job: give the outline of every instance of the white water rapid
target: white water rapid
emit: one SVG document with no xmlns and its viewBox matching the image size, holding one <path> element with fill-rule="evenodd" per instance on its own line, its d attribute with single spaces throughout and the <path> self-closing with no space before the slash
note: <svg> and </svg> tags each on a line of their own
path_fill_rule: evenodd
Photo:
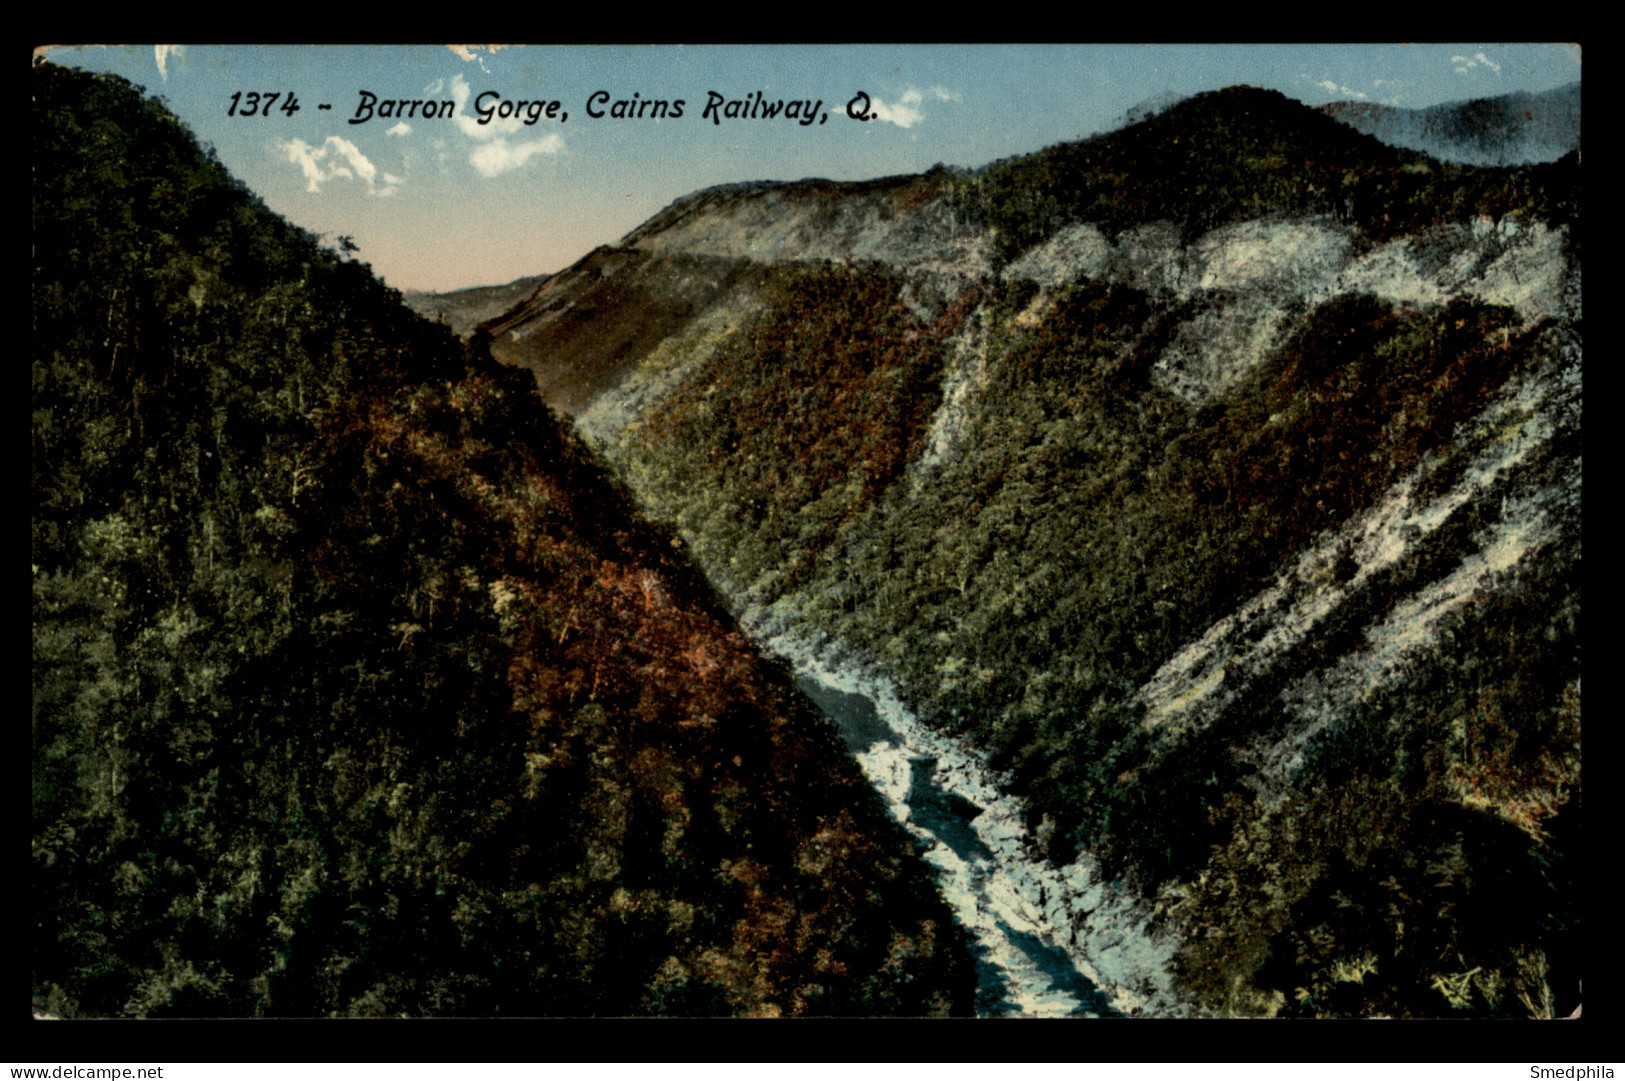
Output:
<svg viewBox="0 0 1625 1081">
<path fill-rule="evenodd" d="M 1170 987 L 1169 966 L 1175 944 L 1149 934 L 1147 909 L 1098 877 L 1087 855 L 1060 869 L 1040 857 L 1030 843 L 1020 802 L 1000 792 L 996 777 L 956 741 L 925 728 L 899 700 L 890 682 L 828 644 L 756 622 L 757 642 L 792 665 L 804 690 L 840 730 L 852 752 L 893 813 L 922 845 L 924 859 L 935 868 L 942 893 L 973 938 L 978 970 L 977 1013 L 989 1017 L 1087 1017 L 1188 1014 Z"/>
</svg>

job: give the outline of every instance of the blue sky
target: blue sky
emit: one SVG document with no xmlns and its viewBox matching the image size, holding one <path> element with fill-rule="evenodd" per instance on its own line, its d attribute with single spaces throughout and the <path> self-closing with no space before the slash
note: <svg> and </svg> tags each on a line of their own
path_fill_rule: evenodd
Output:
<svg viewBox="0 0 1625 1081">
<path fill-rule="evenodd" d="M 51 48 L 51 62 L 119 74 L 159 95 L 272 209 L 316 234 L 354 236 L 362 259 L 397 289 L 446 290 L 563 269 L 599 244 L 612 243 L 679 196 L 714 184 L 753 179 L 859 179 L 923 171 L 938 162 L 970 167 L 1117 127 L 1130 107 L 1166 94 L 1185 95 L 1238 83 L 1274 88 L 1312 105 L 1353 100 L 1412 108 L 1521 90 L 1545 91 L 1580 79 L 1580 49 L 1571 45 L 1428 44 L 1424 45 L 916 46 L 147 46 Z M 450 117 L 356 116 L 365 91 L 384 101 L 451 102 Z M 705 115 L 708 101 L 755 102 L 786 102 L 774 119 Z M 551 119 L 544 107 L 481 124 L 477 104 L 558 102 Z M 667 101 L 666 117 L 616 118 L 614 102 Z M 227 115 L 247 111 L 252 93 L 280 95 L 269 114 Z M 860 90 L 868 95 L 870 121 L 849 118 L 848 104 Z M 283 111 L 290 91 L 300 109 Z"/>
</svg>

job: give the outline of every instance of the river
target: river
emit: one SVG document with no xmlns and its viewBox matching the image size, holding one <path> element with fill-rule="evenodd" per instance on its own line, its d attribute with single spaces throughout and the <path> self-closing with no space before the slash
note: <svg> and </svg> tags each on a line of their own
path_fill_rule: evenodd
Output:
<svg viewBox="0 0 1625 1081">
<path fill-rule="evenodd" d="M 1047 862 L 1030 845 L 1020 802 L 998 790 L 999 778 L 984 769 L 974 754 L 920 723 L 900 701 L 889 681 L 837 648 L 788 631 L 762 631 L 757 641 L 793 666 L 800 687 L 837 727 L 847 746 L 894 815 L 920 844 L 924 858 L 936 871 L 942 893 L 972 938 L 978 974 L 977 1014 L 986 1017 L 1104 1017 L 1184 1014 L 1186 1010 L 1173 994 L 1168 975 L 1173 945 L 1149 933 L 1145 907 L 1110 883 L 1099 881 L 1087 856 L 1062 869 Z"/>
</svg>

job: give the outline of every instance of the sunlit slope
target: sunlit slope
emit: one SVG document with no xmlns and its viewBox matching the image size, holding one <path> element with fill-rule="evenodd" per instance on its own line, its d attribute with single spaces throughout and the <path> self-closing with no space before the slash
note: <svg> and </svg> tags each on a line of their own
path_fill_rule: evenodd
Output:
<svg viewBox="0 0 1625 1081">
<path fill-rule="evenodd" d="M 1216 1011 L 1277 1014 L 1544 1015 L 1574 1008 L 1579 976 L 1574 880 L 1579 787 L 1579 166 L 1576 158 L 1520 170 L 1474 170 L 1390 148 L 1272 93 L 1236 90 L 1201 96 L 1120 133 L 988 167 L 859 185 L 740 185 L 686 198 L 622 241 L 628 256 L 731 260 L 743 276 L 701 311 L 616 360 L 620 381 L 571 411 L 657 516 L 675 524 L 710 575 L 758 630 L 792 629 L 880 665 L 923 719 L 969 740 L 1027 801 L 1031 843 L 1062 864 L 1083 850 L 1138 885 L 1158 926 L 1183 936 L 1180 976 L 1189 995 Z"/>
<path fill-rule="evenodd" d="M 908 843 L 784 671 L 763 663 L 689 563 L 681 540 L 642 519 L 629 496 L 536 397 L 531 380 L 409 314 L 362 264 L 342 261 L 278 219 L 203 153 L 176 119 L 120 81 L 45 66 L 34 70 L 32 975 L 37 1004 L 66 1016 L 358 1015 L 939 1014 L 966 1010 L 972 985 L 962 941 Z"/>
</svg>

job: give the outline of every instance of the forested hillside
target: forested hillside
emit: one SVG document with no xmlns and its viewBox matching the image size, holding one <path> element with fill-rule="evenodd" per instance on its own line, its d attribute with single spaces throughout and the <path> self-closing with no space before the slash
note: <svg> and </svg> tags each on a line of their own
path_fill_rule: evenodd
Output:
<svg viewBox="0 0 1625 1081">
<path fill-rule="evenodd" d="M 592 260 L 552 278 L 532 309 L 511 311 L 496 330 L 545 325 L 550 350 L 532 353 L 517 332 L 497 352 L 576 395 L 560 398 L 658 517 L 673 523 L 752 630 L 821 642 L 824 655 L 880 672 L 919 718 L 972 748 L 1026 806 L 1028 848 L 1062 869 L 1084 859 L 1142 900 L 1148 932 L 1178 942 L 1174 976 L 1190 1002 L 1219 1015 L 1554 1016 L 1579 1002 L 1579 158 L 1519 169 L 1471 169 L 1385 146 L 1275 93 L 1235 89 L 1196 97 L 1124 131 L 986 167 L 863 184 L 736 185 L 684 198 L 596 259 L 638 267 L 638 340 L 604 338 L 615 318 Z M 1045 897 L 1053 941 L 1089 962 L 1094 901 Z M 592 291 L 596 320 L 572 332 L 570 299 Z M 679 265 L 706 267 L 707 294 L 680 291 Z"/>
<path fill-rule="evenodd" d="M 967 1010 L 972 978 L 962 937 L 908 842 L 784 668 L 761 661 L 670 530 L 652 524 L 536 395 L 531 379 L 407 312 L 365 265 L 339 257 L 266 211 L 165 110 L 121 81 L 38 65 L 33 74 L 33 610 L 32 971 L 36 1005 L 65 1016 L 945 1014 Z"/>
</svg>

